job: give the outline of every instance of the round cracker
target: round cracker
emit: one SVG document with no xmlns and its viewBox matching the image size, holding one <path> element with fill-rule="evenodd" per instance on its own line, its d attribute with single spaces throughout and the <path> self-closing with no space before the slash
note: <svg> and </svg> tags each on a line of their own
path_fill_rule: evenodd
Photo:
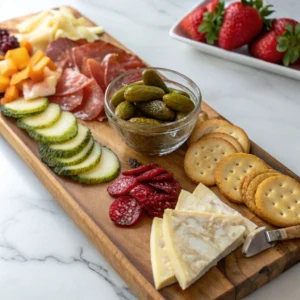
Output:
<svg viewBox="0 0 300 300">
<path fill-rule="evenodd" d="M 229 142 L 236 148 L 237 152 L 244 152 L 244 151 L 240 143 L 233 137 L 231 135 L 219 132 L 212 132 L 212 133 L 204 135 L 202 138 L 210 137 L 214 137 L 221 138 Z"/>
<path fill-rule="evenodd" d="M 267 173 L 278 173 L 278 171 L 271 169 L 266 169 L 268 170 L 257 171 L 253 171 L 248 174 L 249 175 L 244 176 L 240 183 L 240 188 L 239 186 L 243 199 L 247 191 L 247 189 L 250 184 L 254 178 L 258 176 L 259 175 Z"/>
<path fill-rule="evenodd" d="M 228 155 L 237 152 L 233 145 L 226 141 L 220 138 L 206 138 L 192 144 L 186 153 L 184 160 L 184 168 L 186 173 L 191 180 L 197 183 L 202 183 L 208 186 L 215 185 L 215 179 L 214 175 L 215 169 L 218 164 L 222 159 Z"/>
<path fill-rule="evenodd" d="M 215 174 L 216 183 L 220 191 L 224 195 L 230 200 L 239 204 L 243 203 L 242 195 L 239 188 L 240 183 L 244 176 L 248 174 L 254 170 L 263 170 L 268 169 L 267 164 L 262 160 L 254 155 L 250 154 L 242 153 L 236 153 L 228 156 L 223 159 L 219 164 L 216 169 Z"/>
<path fill-rule="evenodd" d="M 276 226 L 280 227 L 284 227 L 298 225 L 300 224 L 300 185 L 297 181 L 290 177 L 285 175 L 280 175 L 268 178 L 261 183 L 258 187 L 255 196 L 255 201 L 257 209 L 261 217 L 268 222 Z"/>
<path fill-rule="evenodd" d="M 214 130 L 215 132 L 219 132 L 228 134 L 232 136 L 241 144 L 244 151 L 244 152 L 249 153 L 250 149 L 250 141 L 245 131 L 241 128 L 234 125 L 228 124 L 229 125 L 224 125 L 221 127 Z"/>
<path fill-rule="evenodd" d="M 203 135 L 210 133 L 215 130 L 219 128 L 224 125 L 228 125 L 229 124 L 227 121 L 223 120 L 215 119 L 211 119 L 213 120 L 208 120 L 201 122 L 196 126 L 195 127 L 188 141 L 189 146 L 190 145 L 195 142 L 199 140 Z"/>
<path fill-rule="evenodd" d="M 244 202 L 251 211 L 258 215 L 259 215 L 259 213 L 256 206 L 255 199 L 255 194 L 260 183 L 261 183 L 266 179 L 270 177 L 277 176 L 279 176 L 274 173 L 270 172 L 272 173 L 265 173 L 257 175 L 250 183 L 246 191 L 243 196 L 243 198 Z"/>
</svg>

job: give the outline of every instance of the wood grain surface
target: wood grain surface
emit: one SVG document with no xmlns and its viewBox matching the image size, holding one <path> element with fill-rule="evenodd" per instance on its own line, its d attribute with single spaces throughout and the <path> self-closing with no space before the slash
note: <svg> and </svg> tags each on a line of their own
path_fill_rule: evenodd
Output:
<svg viewBox="0 0 300 300">
<path fill-rule="evenodd" d="M 286 241 L 252 258 L 243 258 L 240 247 L 224 259 L 187 290 L 182 291 L 177 283 L 159 291 L 155 290 L 152 276 L 149 239 L 152 219 L 145 216 L 137 225 L 131 228 L 121 228 L 114 226 L 108 215 L 108 210 L 112 200 L 106 191 L 107 184 L 88 186 L 73 182 L 65 178 L 57 176 L 40 161 L 37 149 L 37 143 L 30 138 L 27 133 L 16 126 L 16 121 L 0 115 L 0 133 L 23 159 L 43 184 L 85 234 L 122 277 L 139 299 L 170 299 L 174 300 L 185 299 L 240 299 L 254 291 L 295 264 L 300 260 L 300 240 Z M 110 127 L 107 122 L 92 122 L 86 123 L 82 122 L 90 128 L 96 140 L 112 149 L 118 156 L 122 165 L 122 170 L 129 168 L 128 159 L 134 158 L 143 163 L 155 162 L 174 174 L 184 189 L 192 192 L 196 186 L 185 176 L 183 169 L 183 159 L 186 149 L 185 145 L 173 153 L 163 157 L 153 157 L 142 155 L 127 147 Z M 251 152 L 265 160 L 272 167 L 299 180 L 296 175 L 258 146 L 251 142 Z M 228 201 L 220 194 L 217 188 L 213 186 L 212 190 L 226 203 L 257 224 L 270 226 L 251 213 L 245 206 L 237 205 Z M 16 19 L 3 22 L 0 26 L 13 30 L 18 22 L 26 19 L 26 16 Z M 207 112 L 210 118 L 223 118 L 203 101 L 202 109 Z M 100 38 L 118 46 L 130 52 L 130 51 L 106 33 Z M 82 16 L 79 12 L 73 10 L 76 16 Z"/>
</svg>

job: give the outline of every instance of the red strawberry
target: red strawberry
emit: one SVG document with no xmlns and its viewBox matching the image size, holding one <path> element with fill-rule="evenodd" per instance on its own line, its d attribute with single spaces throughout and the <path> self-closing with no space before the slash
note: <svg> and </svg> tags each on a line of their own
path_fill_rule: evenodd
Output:
<svg viewBox="0 0 300 300">
<path fill-rule="evenodd" d="M 261 31 L 263 29 L 264 23 L 268 24 L 268 20 L 264 20 L 266 16 L 270 15 L 273 11 L 269 11 L 270 5 L 263 7 L 263 0 L 241 0 L 241 2 L 235 2 L 230 4 L 225 10 L 223 0 L 218 4 L 213 14 L 209 13 L 205 14 L 203 23 L 199 28 L 200 32 L 207 33 L 207 42 L 213 45 L 217 39 L 220 47 L 224 49 L 231 50 L 241 47 L 251 42 Z"/>
<path fill-rule="evenodd" d="M 205 35 L 207 34 L 199 32 L 198 29 L 199 25 L 202 23 L 205 11 L 206 12 L 207 12 L 207 8 L 205 6 L 203 7 L 200 6 L 193 11 L 189 14 L 181 21 L 180 26 L 183 31 L 191 38 L 194 40 L 201 42 L 205 42 Z"/>
<path fill-rule="evenodd" d="M 273 22 L 271 30 L 268 32 L 264 33 L 249 45 L 249 51 L 251 55 L 255 57 L 269 62 L 276 63 L 282 63 L 287 66 L 292 63 L 296 63 L 300 56 L 300 37 L 298 36 L 300 32 L 300 25 L 296 20 L 283 18 L 282 19 L 278 19 Z"/>
<path fill-rule="evenodd" d="M 204 16 L 206 12 L 214 13 L 215 10 L 218 5 L 219 1 L 220 0 L 213 0 L 210 2 L 205 6 L 200 6 L 198 7 L 189 14 L 181 21 L 180 26 L 183 31 L 191 38 L 197 41 L 201 42 L 205 42 L 206 40 L 206 33 L 199 32 L 198 28 L 203 22 Z"/>
</svg>

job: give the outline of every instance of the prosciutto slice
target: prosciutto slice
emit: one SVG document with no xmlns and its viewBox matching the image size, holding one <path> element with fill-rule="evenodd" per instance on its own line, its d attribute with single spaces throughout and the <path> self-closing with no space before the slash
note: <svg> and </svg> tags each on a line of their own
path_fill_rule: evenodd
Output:
<svg viewBox="0 0 300 300">
<path fill-rule="evenodd" d="M 56 90 L 56 96 L 62 96 L 76 93 L 92 83 L 92 79 L 91 79 L 84 75 L 80 73 L 69 68 L 66 68 L 63 73 L 57 85 Z"/>
</svg>

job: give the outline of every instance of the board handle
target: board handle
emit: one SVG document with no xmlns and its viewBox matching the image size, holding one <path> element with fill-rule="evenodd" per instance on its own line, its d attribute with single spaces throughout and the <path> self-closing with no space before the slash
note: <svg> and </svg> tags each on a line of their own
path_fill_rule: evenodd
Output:
<svg viewBox="0 0 300 300">
<path fill-rule="evenodd" d="M 300 238 L 300 225 L 296 225 L 296 226 L 289 227 L 275 230 L 267 231 L 265 232 L 267 240 L 269 243 L 283 240 L 289 240 L 291 239 Z"/>
</svg>

